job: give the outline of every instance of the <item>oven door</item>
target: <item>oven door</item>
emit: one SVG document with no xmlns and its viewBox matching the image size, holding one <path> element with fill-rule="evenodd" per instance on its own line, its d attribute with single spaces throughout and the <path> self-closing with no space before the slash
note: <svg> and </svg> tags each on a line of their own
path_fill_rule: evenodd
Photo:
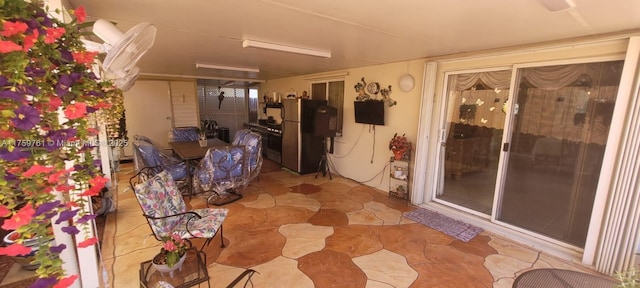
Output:
<svg viewBox="0 0 640 288">
<path fill-rule="evenodd" d="M 268 132 L 267 139 L 267 158 L 278 163 L 281 163 L 282 137 L 280 134 L 276 133 Z"/>
</svg>

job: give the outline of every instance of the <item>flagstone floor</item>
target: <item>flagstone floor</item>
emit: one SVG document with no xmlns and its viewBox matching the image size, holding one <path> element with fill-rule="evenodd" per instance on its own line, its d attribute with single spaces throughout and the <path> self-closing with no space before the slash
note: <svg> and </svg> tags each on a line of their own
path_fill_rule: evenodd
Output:
<svg viewBox="0 0 640 288">
<path fill-rule="evenodd" d="M 341 177 L 315 179 L 315 174 L 299 176 L 281 169 L 266 159 L 260 177 L 242 190 L 243 199 L 224 206 L 230 210 L 224 225 L 225 248 L 221 248 L 219 234 L 205 250 L 210 287 L 225 287 L 246 269 L 255 269 L 249 287 L 366 287 L 370 288 L 417 287 L 511 287 L 516 276 L 530 269 L 552 267 L 594 273 L 589 268 L 568 262 L 492 234 L 485 231 L 466 243 L 401 216 L 417 207 L 400 200 L 390 198 L 383 192 Z M 132 164 L 122 164 L 117 177 L 116 211 L 108 215 L 102 241 L 102 267 L 108 277 L 104 287 L 140 287 L 140 263 L 150 259 L 159 251 L 160 243 L 151 235 L 150 229 L 142 215 L 136 199 L 128 184 L 133 172 Z M 184 198 L 192 208 L 206 207 L 203 197 Z M 198 287 L 209 287 L 205 281 Z"/>
</svg>

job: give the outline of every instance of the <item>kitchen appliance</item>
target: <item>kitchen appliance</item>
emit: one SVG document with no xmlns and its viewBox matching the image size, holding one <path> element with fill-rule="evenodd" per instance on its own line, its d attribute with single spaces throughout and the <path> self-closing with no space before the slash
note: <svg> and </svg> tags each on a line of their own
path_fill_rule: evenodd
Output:
<svg viewBox="0 0 640 288">
<path fill-rule="evenodd" d="M 328 105 L 326 100 L 294 99 L 282 99 L 282 116 L 283 114 L 282 137 L 282 166 L 300 174 L 306 174 L 314 172 L 317 170 L 325 149 L 323 142 L 324 137 L 318 136 L 314 133 L 315 127 L 315 120 L 316 110 L 320 107 Z"/>
</svg>

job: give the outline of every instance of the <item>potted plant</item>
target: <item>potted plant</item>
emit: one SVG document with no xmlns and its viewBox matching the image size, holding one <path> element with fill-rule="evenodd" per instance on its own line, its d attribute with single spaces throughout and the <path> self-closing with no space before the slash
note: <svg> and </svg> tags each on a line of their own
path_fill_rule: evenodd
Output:
<svg viewBox="0 0 640 288">
<path fill-rule="evenodd" d="M 199 135 L 199 146 L 202 147 L 207 147 L 208 143 L 208 141 L 206 135 L 205 130 L 201 128 L 198 129 Z"/>
<path fill-rule="evenodd" d="M 123 95 L 111 82 L 98 79 L 92 68 L 98 53 L 87 51 L 81 40 L 80 28 L 87 17 L 83 7 L 69 11 L 73 18 L 68 24 L 50 16 L 43 7 L 42 1 L 5 0 L 0 3 L 0 130 L 0 216 L 5 219 L 1 228 L 8 231 L 15 230 L 17 235 L 13 243 L 0 248 L 0 255 L 17 256 L 34 254 L 34 263 L 39 263 L 36 273 L 38 278 L 32 287 L 68 287 L 76 282 L 79 275 L 69 275 L 64 270 L 60 253 L 66 249 L 91 249 L 98 240 L 86 227 L 94 217 L 87 208 L 90 196 L 97 196 L 108 180 L 99 171 L 93 152 L 98 144 L 98 114 L 111 115 L 123 101 L 116 101 Z M 53 218 L 56 224 L 67 223 L 61 229 L 63 233 L 80 236 L 74 247 L 68 247 L 63 243 L 57 243 L 49 230 Z M 36 247 L 24 245 L 30 239 L 36 239 Z"/>
<path fill-rule="evenodd" d="M 389 149 L 394 153 L 394 157 L 397 161 L 398 160 L 402 159 L 407 151 L 410 147 L 409 143 L 404 133 L 401 137 L 396 132 L 390 141 L 389 145 Z"/>
<path fill-rule="evenodd" d="M 190 247 L 190 242 L 182 238 L 177 234 L 175 233 L 170 236 L 166 236 L 162 238 L 163 244 L 159 253 L 152 259 L 152 265 L 162 274 L 169 272 L 171 278 L 173 276 L 173 272 L 178 269 L 181 271 L 182 265 L 186 257 L 187 251 Z"/>
</svg>

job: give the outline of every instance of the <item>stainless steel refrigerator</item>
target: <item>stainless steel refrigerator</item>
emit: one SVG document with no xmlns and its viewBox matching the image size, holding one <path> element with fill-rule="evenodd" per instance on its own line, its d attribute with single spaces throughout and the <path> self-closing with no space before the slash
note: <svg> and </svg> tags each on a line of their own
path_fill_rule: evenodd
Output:
<svg viewBox="0 0 640 288">
<path fill-rule="evenodd" d="M 315 135 L 315 114 L 318 107 L 327 106 L 327 100 L 293 99 L 283 99 L 282 114 L 283 118 L 282 133 L 282 166 L 300 174 L 305 174 L 317 172 L 319 164 L 325 149 L 323 142 L 323 137 Z"/>
</svg>

